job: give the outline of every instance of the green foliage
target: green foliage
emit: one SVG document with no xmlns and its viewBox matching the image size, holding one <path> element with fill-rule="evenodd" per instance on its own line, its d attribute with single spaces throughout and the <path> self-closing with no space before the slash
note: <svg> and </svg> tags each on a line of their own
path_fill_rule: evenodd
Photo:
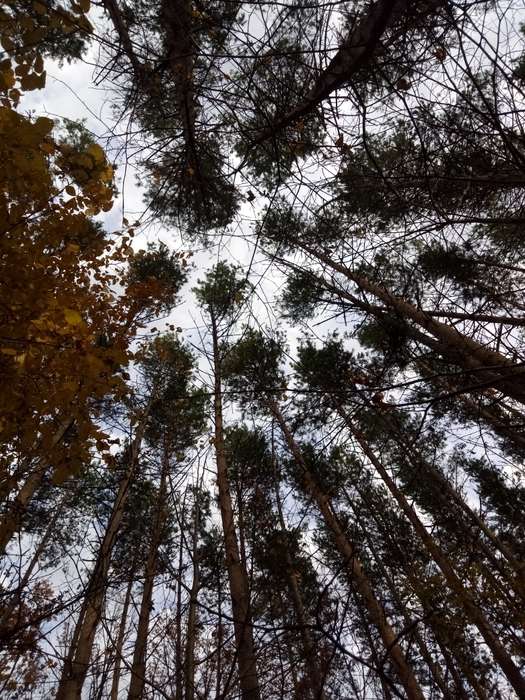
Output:
<svg viewBox="0 0 525 700">
<path fill-rule="evenodd" d="M 489 463 L 487 459 L 470 456 L 466 454 L 464 449 L 457 447 L 451 458 L 451 462 L 458 466 L 474 479 L 477 485 L 480 498 L 485 505 L 497 515 L 498 528 L 506 541 L 510 541 L 518 556 L 523 557 L 523 538 L 525 534 L 525 488 L 520 484 L 518 479 L 513 483 L 508 480 L 501 471 Z"/>
<path fill-rule="evenodd" d="M 325 303 L 331 300 L 322 284 L 314 274 L 310 273 L 306 270 L 294 270 L 287 277 L 281 299 L 281 304 L 287 318 L 296 323 L 306 319 L 313 318 L 318 311 L 321 304 Z"/>
<path fill-rule="evenodd" d="M 345 391 L 346 385 L 350 384 L 356 371 L 356 361 L 352 353 L 345 350 L 343 341 L 335 335 L 330 335 L 321 347 L 317 347 L 309 340 L 304 341 L 298 348 L 298 357 L 296 368 L 300 380 L 306 385 L 319 388 L 339 394 Z"/>
<path fill-rule="evenodd" d="M 407 354 L 409 349 L 410 338 L 411 339 L 409 326 L 402 317 L 391 314 L 382 314 L 380 319 L 371 319 L 363 323 L 358 330 L 357 336 L 361 344 L 383 354 L 387 364 L 393 363 L 402 368 L 406 367 L 408 360 Z"/>
<path fill-rule="evenodd" d="M 139 354 L 140 367 L 153 398 L 148 425 L 147 438 L 153 445 L 167 442 L 181 459 L 185 450 L 193 444 L 204 429 L 206 396 L 200 390 L 196 390 L 192 385 L 195 366 L 195 358 L 189 348 L 171 334 L 166 334 L 143 346 Z"/>
<path fill-rule="evenodd" d="M 227 429 L 225 433 L 225 446 L 229 473 L 233 482 L 237 481 L 244 488 L 252 489 L 263 484 L 272 484 L 275 476 L 272 460 L 266 438 L 260 430 L 251 430 L 241 424 Z"/>
<path fill-rule="evenodd" d="M 240 276 L 238 267 L 233 266 L 221 261 L 206 275 L 204 280 L 199 280 L 199 284 L 193 291 L 200 306 L 208 312 L 216 323 L 230 318 L 245 299 L 249 285 L 248 281 Z"/>
<path fill-rule="evenodd" d="M 233 220 L 239 205 L 239 194 L 223 175 L 220 154 L 217 143 L 209 140 L 199 144 L 196 151 L 190 160 L 182 150 L 176 155 L 172 152 L 164 155 L 161 161 L 145 163 L 145 167 L 148 174 L 148 188 L 146 192 L 146 200 L 155 213 L 168 224 L 181 227 L 187 236 L 193 239 L 200 237 L 206 241 L 206 233 L 211 230 L 224 228 Z"/>
<path fill-rule="evenodd" d="M 244 407 L 254 401 L 263 405 L 267 399 L 274 400 L 284 389 L 284 379 L 280 364 L 284 354 L 283 340 L 278 334 L 270 335 L 248 327 L 243 330 L 241 338 L 238 342 L 231 346 L 223 364 L 223 372 L 229 388 L 238 395 L 238 401 Z"/>
<path fill-rule="evenodd" d="M 276 40 L 272 48 L 258 57 L 250 74 L 241 72 L 236 75 L 237 90 L 243 112 L 246 116 L 241 123 L 241 137 L 236 144 L 236 152 L 246 163 L 251 173 L 258 178 L 265 187 L 270 188 L 287 180 L 295 167 L 300 167 L 300 161 L 317 152 L 322 143 L 323 131 L 319 113 L 315 110 L 306 117 L 281 131 L 254 148 L 253 141 L 281 116 L 289 111 L 300 101 L 303 94 L 303 86 L 313 82 L 314 70 L 306 61 L 298 62 L 295 57 L 305 51 L 299 42 L 293 43 L 287 36 Z"/>
</svg>

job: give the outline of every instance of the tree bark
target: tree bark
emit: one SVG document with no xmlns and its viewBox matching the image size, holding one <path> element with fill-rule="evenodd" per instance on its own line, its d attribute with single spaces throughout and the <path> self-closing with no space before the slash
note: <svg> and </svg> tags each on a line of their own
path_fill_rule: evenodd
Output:
<svg viewBox="0 0 525 700">
<path fill-rule="evenodd" d="M 293 124 L 302 117 L 310 113 L 325 99 L 338 88 L 350 81 L 357 71 L 363 67 L 373 56 L 380 45 L 382 35 L 391 23 L 393 19 L 405 10 L 408 3 L 404 0 L 379 0 L 369 5 L 368 9 L 352 28 L 326 69 L 322 71 L 309 93 L 299 105 L 273 123 L 261 132 L 254 141 L 255 146 L 275 136 L 279 132 Z"/>
<path fill-rule="evenodd" d="M 110 700 L 118 700 L 118 694 L 120 681 L 122 661 L 122 655 L 128 614 L 134 580 L 134 576 L 131 575 L 127 586 L 119 626 L 118 634 L 115 643 L 115 658 L 110 695 Z"/>
<path fill-rule="evenodd" d="M 288 581 L 297 622 L 299 626 L 304 657 L 305 673 L 309 679 L 315 700 L 325 700 L 325 694 L 323 690 L 324 680 L 320 667 L 314 643 L 309 630 L 306 613 L 297 575 L 294 569 L 294 564 L 290 552 L 286 546 L 285 559 Z M 274 470 L 276 503 L 279 525 L 283 532 L 287 531 L 280 495 L 279 482 L 275 468 Z"/>
<path fill-rule="evenodd" d="M 151 404 L 151 399 L 137 427 L 136 435 L 131 446 L 128 466 L 120 483 L 119 488 L 94 567 L 90 575 L 84 598 L 68 653 L 65 659 L 57 693 L 56 700 L 80 700 L 83 686 L 87 673 L 97 627 L 101 618 L 113 547 L 121 524 L 129 488 L 138 460 Z"/>
<path fill-rule="evenodd" d="M 183 564 L 184 542 L 184 534 L 182 530 L 183 514 L 180 521 L 181 527 L 179 545 L 178 572 L 176 606 L 176 624 L 175 647 L 175 673 L 176 685 L 175 700 L 182 700 L 183 694 L 183 659 L 182 636 L 182 588 Z M 183 513 L 185 504 L 183 502 L 182 509 Z"/>
<path fill-rule="evenodd" d="M 131 677 L 127 700 L 141 700 L 144 692 L 146 671 L 146 659 L 148 635 L 154 583 L 157 570 L 158 556 L 158 549 L 161 541 L 166 515 L 166 491 L 169 466 L 169 456 L 166 445 L 164 448 L 157 505 L 148 552 L 144 575 L 144 582 L 131 671 Z"/>
<path fill-rule="evenodd" d="M 430 534 L 404 496 L 388 473 L 386 469 L 369 446 L 367 441 L 346 414 L 344 414 L 345 421 L 351 433 L 360 446 L 364 454 L 379 474 L 400 508 L 420 538 L 424 546 L 443 574 L 450 588 L 456 595 L 458 600 L 471 623 L 476 626 L 481 635 L 509 682 L 515 690 L 519 697 L 525 697 L 525 679 L 521 674 L 519 669 L 505 649 L 474 599 L 455 572 L 451 562 Z"/>
<path fill-rule="evenodd" d="M 420 332 L 416 327 L 408 326 L 408 331 L 414 338 L 439 353 L 450 362 L 472 374 L 473 382 L 468 391 L 480 391 L 490 386 L 518 402 L 525 404 L 525 367 L 518 366 L 498 352 L 492 350 L 459 332 L 456 328 L 436 320 L 400 297 L 393 294 L 384 286 L 371 281 L 366 277 L 335 261 L 328 255 L 313 248 L 294 236 L 288 236 L 288 241 L 353 282 L 362 292 L 369 293 L 386 304 L 389 309 L 401 318 L 411 322 L 426 332 Z M 355 306 L 381 320 L 385 317 L 385 312 L 338 287 L 336 292 L 343 298 L 347 299 Z M 314 274 L 315 278 L 332 291 L 336 288 Z"/>
<path fill-rule="evenodd" d="M 194 507 L 193 530 L 192 555 L 192 566 L 193 570 L 189 604 L 185 656 L 184 672 L 185 682 L 185 700 L 194 700 L 195 694 L 195 651 L 197 628 L 197 613 L 198 595 L 200 587 L 200 572 L 198 546 L 198 540 L 200 521 L 200 513 L 197 501 L 195 500 Z"/>
<path fill-rule="evenodd" d="M 371 619 L 377 628 L 382 639 L 386 650 L 391 659 L 409 699 L 424 700 L 424 695 L 398 641 L 397 636 L 387 619 L 383 608 L 376 596 L 368 578 L 353 546 L 347 537 L 331 505 L 329 497 L 319 488 L 308 468 L 301 452 L 291 433 L 287 424 L 275 401 L 268 401 L 268 407 L 276 420 L 279 424 L 289 450 L 302 471 L 304 487 L 316 503 L 323 517 L 326 526 L 333 535 L 337 547 L 344 561 L 351 582 L 355 584 L 356 588 L 364 602 Z"/>
<path fill-rule="evenodd" d="M 250 597 L 247 573 L 241 562 L 234 520 L 224 441 L 222 398 L 221 365 L 216 321 L 212 313 L 211 319 L 212 328 L 214 378 L 215 445 L 217 468 L 217 479 L 227 567 L 229 580 L 237 655 L 240 688 L 243 700 L 260 700 L 261 696 L 256 664 L 250 608 Z"/>
</svg>

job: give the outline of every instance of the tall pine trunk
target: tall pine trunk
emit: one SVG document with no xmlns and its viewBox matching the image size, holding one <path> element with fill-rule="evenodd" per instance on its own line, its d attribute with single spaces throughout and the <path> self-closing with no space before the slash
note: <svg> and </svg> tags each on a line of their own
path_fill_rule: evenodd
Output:
<svg viewBox="0 0 525 700">
<path fill-rule="evenodd" d="M 475 625 L 509 682 L 520 697 L 525 697 L 525 679 L 501 642 L 469 591 L 456 573 L 449 559 L 423 524 L 416 512 L 410 505 L 385 468 L 370 447 L 362 434 L 355 426 L 348 416 L 344 413 L 345 422 L 366 457 L 375 468 L 407 519 L 411 524 L 428 552 L 443 574 L 450 588 L 456 595 L 458 600 L 470 622 Z"/>
<path fill-rule="evenodd" d="M 288 582 L 297 623 L 299 627 L 304 658 L 305 673 L 309 680 L 312 690 L 312 697 L 316 700 L 324 700 L 325 696 L 323 689 L 324 679 L 322 675 L 316 648 L 309 629 L 302 595 L 299 584 L 299 578 L 294 569 L 294 564 L 290 552 L 286 546 L 285 559 Z M 282 507 L 278 478 L 274 468 L 276 505 L 280 528 L 283 532 L 287 532 L 287 528 Z"/>
<path fill-rule="evenodd" d="M 117 636 L 115 643 L 114 655 L 115 659 L 112 677 L 112 681 L 110 693 L 110 700 L 118 700 L 119 689 L 121 673 L 123 649 L 129 609 L 134 581 L 134 572 L 131 573 L 126 589 Z"/>
<path fill-rule="evenodd" d="M 90 575 L 85 594 L 68 653 L 65 659 L 57 693 L 56 700 L 80 700 L 83 686 L 87 674 L 97 627 L 101 619 L 113 548 L 121 524 L 128 495 L 129 487 L 137 465 L 150 407 L 151 400 L 141 419 L 131 446 L 128 465 L 120 483 L 119 488 L 94 567 Z"/>
<path fill-rule="evenodd" d="M 224 440 L 222 397 L 221 366 L 216 322 L 212 314 L 212 337 L 213 343 L 215 444 L 217 468 L 217 481 L 225 547 L 226 563 L 230 587 L 240 689 L 243 700 L 260 700 L 261 696 L 257 671 L 250 608 L 250 596 L 247 572 L 241 561 L 237 536 L 234 520 Z"/>
<path fill-rule="evenodd" d="M 131 672 L 131 677 L 127 700 L 140 700 L 143 696 L 145 684 L 147 644 L 153 592 L 158 560 L 158 549 L 161 541 L 166 515 L 166 488 L 169 466 L 169 455 L 166 445 L 164 445 L 159 489 L 156 510 L 151 535 L 144 575 L 144 582 L 138 621 Z"/>
<path fill-rule="evenodd" d="M 192 549 L 192 582 L 190 593 L 187 627 L 184 672 L 185 700 L 194 700 L 195 694 L 195 651 L 197 628 L 197 611 L 198 595 L 200 587 L 200 572 L 198 546 L 198 541 L 200 518 L 200 514 L 199 505 L 195 499 L 194 506 Z"/>
<path fill-rule="evenodd" d="M 472 379 L 471 391 L 479 391 L 491 386 L 516 401 L 525 404 L 525 369 L 502 355 L 458 331 L 454 326 L 440 322 L 401 297 L 394 295 L 384 286 L 374 282 L 365 276 L 332 259 L 329 255 L 316 250 L 296 237 L 289 236 L 290 242 L 329 267 L 333 271 L 343 275 L 357 286 L 361 292 L 374 296 L 385 304 L 388 310 L 400 318 L 415 325 L 407 327 L 411 336 L 440 354 L 450 362 L 466 371 Z M 385 317 L 385 310 L 371 304 L 342 289 L 337 288 L 338 296 L 346 299 L 356 307 L 370 313 L 380 321 Z M 332 291 L 336 288 L 327 282 L 326 287 Z"/>
<path fill-rule="evenodd" d="M 390 657 L 409 699 L 424 700 L 424 695 L 399 643 L 397 635 L 387 619 L 383 607 L 377 598 L 354 547 L 348 538 L 335 513 L 332 508 L 329 497 L 319 488 L 308 468 L 301 452 L 276 402 L 268 401 L 268 407 L 280 426 L 289 450 L 297 464 L 301 468 L 303 481 L 305 489 L 315 501 L 323 517 L 327 529 L 332 533 L 338 550 L 343 558 L 350 581 L 354 583 L 359 594 L 363 600 L 370 618 L 380 634 L 386 651 Z"/>
</svg>

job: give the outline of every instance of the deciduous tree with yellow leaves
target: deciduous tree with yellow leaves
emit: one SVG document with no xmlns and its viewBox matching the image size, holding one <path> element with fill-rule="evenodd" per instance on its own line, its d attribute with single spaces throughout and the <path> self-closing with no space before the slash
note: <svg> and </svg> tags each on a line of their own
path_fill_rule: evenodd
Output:
<svg viewBox="0 0 525 700">
<path fill-rule="evenodd" d="M 2 99 L 0 106 L 0 162 L 11 165 L 0 172 L 0 369 L 3 387 L 0 403 L 0 478 L 2 494 L 8 503 L 0 523 L 0 542 L 2 550 L 18 527 L 26 506 L 45 473 L 52 468 L 55 481 L 61 481 L 77 471 L 94 443 L 101 450 L 109 448 L 105 435 L 97 425 L 97 405 L 106 396 L 121 396 L 127 390 L 122 373 L 130 358 L 129 347 L 139 315 L 163 293 L 158 284 L 149 289 L 150 280 L 138 282 L 126 272 L 134 254 L 129 244 L 132 230 L 124 238 L 109 238 L 94 216 L 111 209 L 114 192 L 113 171 L 102 148 L 94 142 L 82 148 L 59 141 L 54 135 L 54 121 L 46 117 L 31 118 L 17 111 L 22 92 L 43 87 L 45 80 L 42 53 L 36 48 L 51 32 L 90 29 L 84 13 L 90 3 L 73 4 L 74 12 L 36 3 L 25 13 L 26 3 L 9 3 L 0 16 L 1 43 L 8 57 L 0 63 Z"/>
</svg>

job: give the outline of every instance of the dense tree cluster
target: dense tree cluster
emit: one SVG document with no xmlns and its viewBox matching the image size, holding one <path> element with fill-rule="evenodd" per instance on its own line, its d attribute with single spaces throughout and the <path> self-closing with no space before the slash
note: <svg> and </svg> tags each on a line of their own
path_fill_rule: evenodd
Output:
<svg viewBox="0 0 525 700">
<path fill-rule="evenodd" d="M 0 358 L 2 393 L 0 400 L 0 698 L 227 700 L 502 699 L 525 697 L 525 313 L 525 9 L 516 0 L 401 0 L 288 2 L 225 0 L 6 1 L 0 11 Z M 119 192 L 110 154 L 80 122 L 55 120 L 26 110 L 26 94 L 46 87 L 47 64 L 94 60 L 97 82 L 107 88 L 116 125 L 127 124 L 127 162 L 143 183 L 144 211 L 137 223 L 109 233 L 103 223 Z M 137 234 L 161 224 L 169 234 L 143 246 Z M 183 313 L 195 323 L 183 332 Z"/>
</svg>

